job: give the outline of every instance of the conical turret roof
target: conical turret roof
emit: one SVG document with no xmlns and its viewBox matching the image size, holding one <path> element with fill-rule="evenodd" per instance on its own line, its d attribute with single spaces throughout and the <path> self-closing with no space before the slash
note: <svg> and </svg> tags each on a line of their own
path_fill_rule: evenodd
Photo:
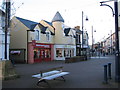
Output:
<svg viewBox="0 0 120 90">
<path fill-rule="evenodd" d="M 54 17 L 53 16 L 52 22 L 59 21 L 64 22 L 64 20 L 59 12 L 57 10 L 57 12 Z"/>
</svg>

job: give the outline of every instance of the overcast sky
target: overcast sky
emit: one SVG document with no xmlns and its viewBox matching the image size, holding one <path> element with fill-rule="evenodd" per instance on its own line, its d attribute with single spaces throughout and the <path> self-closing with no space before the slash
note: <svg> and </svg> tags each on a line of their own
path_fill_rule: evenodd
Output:
<svg viewBox="0 0 120 90">
<path fill-rule="evenodd" d="M 108 34 L 112 33 L 110 31 L 114 32 L 114 17 L 112 16 L 112 12 L 110 8 L 104 6 L 100 6 L 100 3 L 98 3 L 104 0 L 11 0 L 13 3 L 12 7 L 16 8 L 15 16 L 16 16 L 27 19 L 38 22 L 42 20 L 43 19 L 49 21 L 50 23 L 57 11 L 59 11 L 62 16 L 63 17 L 65 21 L 65 25 L 69 26 L 73 28 L 74 26 L 78 26 L 78 24 L 81 28 L 82 18 L 82 10 L 84 13 L 84 18 L 83 16 L 84 22 L 84 29 L 88 32 L 89 36 L 90 45 L 91 43 L 91 37 L 92 37 L 91 33 L 92 29 L 91 27 L 93 26 L 93 29 L 97 31 L 94 34 L 94 38 L 96 43 L 97 42 L 101 40 L 105 37 L 108 37 Z M 114 2 L 110 2 L 106 4 L 108 4 L 112 6 L 114 5 Z M 89 21 L 85 21 L 86 16 L 88 17 Z M 23 5 L 21 4 L 24 3 Z M 14 11 L 13 9 L 12 12 Z"/>
</svg>

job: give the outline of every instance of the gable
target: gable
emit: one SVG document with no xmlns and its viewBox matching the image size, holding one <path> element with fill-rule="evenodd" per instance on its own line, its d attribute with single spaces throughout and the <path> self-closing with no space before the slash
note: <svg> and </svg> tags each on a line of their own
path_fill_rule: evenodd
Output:
<svg viewBox="0 0 120 90">
<path fill-rule="evenodd" d="M 44 20 L 41 20 L 40 23 L 42 25 L 45 27 L 49 28 L 53 36 L 54 34 L 55 36 L 55 31 L 53 25 L 52 27 L 52 23 L 49 22 Z"/>
</svg>

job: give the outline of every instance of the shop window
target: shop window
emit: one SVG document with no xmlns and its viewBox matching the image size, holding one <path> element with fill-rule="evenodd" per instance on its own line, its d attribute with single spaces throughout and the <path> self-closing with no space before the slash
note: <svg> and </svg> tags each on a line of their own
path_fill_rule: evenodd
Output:
<svg viewBox="0 0 120 90">
<path fill-rule="evenodd" d="M 72 49 L 65 49 L 64 52 L 64 57 L 70 57 L 74 56 L 74 50 Z"/>
<path fill-rule="evenodd" d="M 47 49 L 45 51 L 45 58 L 50 58 L 51 56 L 50 55 L 50 51 L 51 50 Z"/>
<path fill-rule="evenodd" d="M 70 50 L 66 49 L 64 51 L 64 57 L 69 57 L 69 51 Z"/>
<path fill-rule="evenodd" d="M 63 57 L 62 54 L 62 49 L 56 49 L 56 57 Z"/>
<path fill-rule="evenodd" d="M 64 57 L 66 57 L 66 50 L 64 50 Z"/>
<path fill-rule="evenodd" d="M 72 53 L 70 49 L 70 58 L 72 55 Z"/>
<path fill-rule="evenodd" d="M 34 59 L 39 59 L 50 58 L 51 57 L 50 53 L 51 55 L 50 50 L 51 49 L 42 49 L 38 48 L 40 49 L 34 49 Z"/>
<path fill-rule="evenodd" d="M 35 49 L 34 52 L 34 59 L 36 59 L 40 58 L 40 51 L 37 49 Z"/>
<path fill-rule="evenodd" d="M 41 50 L 41 58 L 45 58 L 45 51 L 43 50 Z"/>
<path fill-rule="evenodd" d="M 70 50 L 66 49 L 64 51 L 64 57 L 69 57 L 69 51 Z"/>
</svg>

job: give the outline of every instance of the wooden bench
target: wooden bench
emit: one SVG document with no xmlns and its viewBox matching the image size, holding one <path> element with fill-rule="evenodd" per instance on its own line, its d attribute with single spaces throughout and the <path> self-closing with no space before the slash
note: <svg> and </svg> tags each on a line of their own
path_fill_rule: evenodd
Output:
<svg viewBox="0 0 120 90">
<path fill-rule="evenodd" d="M 37 86 L 38 86 L 40 82 L 44 82 L 45 83 L 50 87 L 49 82 L 48 84 L 47 80 L 56 80 L 56 78 L 60 77 L 64 80 L 62 81 L 65 81 L 65 78 L 62 76 L 69 74 L 69 72 L 63 72 L 62 68 L 64 67 L 56 67 L 54 68 L 53 68 L 45 70 L 41 70 L 39 74 L 33 75 L 32 76 L 32 77 L 37 78 L 40 80 L 37 82 Z"/>
</svg>

